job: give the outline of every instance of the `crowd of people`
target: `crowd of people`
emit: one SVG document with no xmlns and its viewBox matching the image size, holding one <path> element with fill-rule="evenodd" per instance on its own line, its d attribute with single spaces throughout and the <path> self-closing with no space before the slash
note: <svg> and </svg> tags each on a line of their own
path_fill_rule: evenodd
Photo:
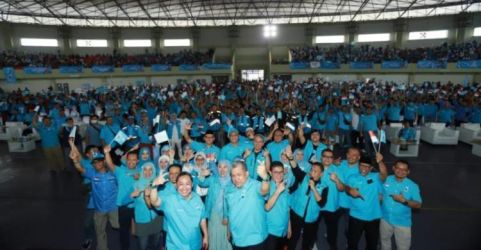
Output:
<svg viewBox="0 0 481 250">
<path fill-rule="evenodd" d="M 265 81 L 214 83 L 196 82 L 165 86 L 154 85 L 109 87 L 107 91 L 90 90 L 86 93 L 57 93 L 51 90 L 33 94 L 27 89 L 0 93 L 0 109 L 3 121 L 21 121 L 40 134 L 43 149 L 52 174 L 66 169 L 81 172 L 86 186 L 90 188 L 84 217 L 86 221 L 83 249 L 90 248 L 95 237 L 98 249 L 108 249 L 106 224 L 119 229 L 121 248 L 129 249 L 131 233 L 136 234 L 140 249 L 259 249 L 295 249 L 298 244 L 303 249 L 312 249 L 314 241 L 322 239 L 316 232 L 320 223 L 325 223 L 327 232 L 326 241 L 331 249 L 339 249 L 338 237 L 346 237 L 348 249 L 358 249 L 360 238 L 365 235 L 367 249 L 376 249 L 380 241 L 381 249 L 390 249 L 393 235 L 397 249 L 409 249 L 411 240 L 411 210 L 421 207 L 422 201 L 418 185 L 408 178 L 411 166 L 404 160 L 394 161 L 391 176 L 371 135 L 379 135 L 384 124 L 403 121 L 406 128 L 432 121 L 444 122 L 448 126 L 456 126 L 464 122 L 481 123 L 481 85 L 425 82 L 417 85 L 377 81 L 328 82 L 321 79 L 312 79 L 301 82 L 275 80 Z M 339 223 L 346 223 L 347 233 L 338 236 Z M 401 132 L 400 137 L 409 137 L 410 133 Z"/>
<path fill-rule="evenodd" d="M 377 47 L 368 44 L 362 45 L 341 45 L 333 47 L 301 47 L 291 48 L 290 51 L 292 58 L 292 62 L 306 62 L 326 60 L 343 64 L 353 62 L 367 61 L 377 63 L 389 60 L 401 60 L 410 63 L 416 63 L 421 60 L 431 60 L 451 62 L 456 62 L 460 60 L 477 60 L 481 59 L 481 44 L 475 40 L 468 42 L 457 44 L 452 44 L 444 43 L 438 46 L 432 47 L 408 48 L 397 48 L 390 46 Z"/>
<path fill-rule="evenodd" d="M 146 51 L 146 53 L 137 55 L 129 55 L 122 53 L 115 52 L 111 54 L 80 55 L 76 54 L 70 55 L 58 53 L 25 53 L 17 51 L 4 51 L 0 53 L 0 68 L 7 67 L 21 68 L 30 66 L 41 67 L 48 67 L 57 68 L 61 66 L 81 66 L 89 68 L 95 65 L 113 65 L 117 67 L 127 64 L 140 64 L 145 66 L 149 66 L 153 64 L 167 64 L 173 66 L 178 66 L 182 64 L 191 64 L 200 65 L 212 62 L 214 51 L 215 50 L 211 49 L 204 52 L 188 50 L 184 50 L 174 53 L 150 53 Z"/>
</svg>

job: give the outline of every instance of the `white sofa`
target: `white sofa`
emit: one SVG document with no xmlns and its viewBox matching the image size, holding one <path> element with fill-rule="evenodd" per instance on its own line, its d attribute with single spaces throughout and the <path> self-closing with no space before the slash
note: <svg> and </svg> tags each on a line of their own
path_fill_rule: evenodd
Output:
<svg viewBox="0 0 481 250">
<path fill-rule="evenodd" d="M 385 127 L 386 135 L 386 139 L 391 142 L 396 141 L 398 138 L 398 134 L 399 132 L 402 128 L 402 123 L 391 123 L 390 125 Z"/>
<path fill-rule="evenodd" d="M 459 137 L 459 131 L 450 128 L 446 128 L 444 123 L 428 123 L 421 127 L 421 140 L 431 144 L 438 145 L 457 145 Z"/>
<path fill-rule="evenodd" d="M 481 140 L 481 128 L 480 124 L 474 123 L 463 123 L 459 128 L 459 140 L 465 143 L 472 145 L 472 141 L 475 140 Z"/>
<path fill-rule="evenodd" d="M 421 130 L 416 130 L 416 135 L 414 143 L 408 144 L 407 150 L 400 150 L 401 145 L 399 144 L 397 139 L 392 140 L 390 146 L 390 153 L 397 157 L 418 157 L 420 139 L 421 137 Z"/>
<path fill-rule="evenodd" d="M 28 152 L 34 150 L 36 147 L 35 141 L 35 137 L 33 134 L 26 136 L 22 136 L 22 132 L 24 128 L 24 127 L 23 123 L 21 126 L 7 126 L 6 129 L 6 133 L 8 136 L 7 140 L 9 152 Z"/>
</svg>

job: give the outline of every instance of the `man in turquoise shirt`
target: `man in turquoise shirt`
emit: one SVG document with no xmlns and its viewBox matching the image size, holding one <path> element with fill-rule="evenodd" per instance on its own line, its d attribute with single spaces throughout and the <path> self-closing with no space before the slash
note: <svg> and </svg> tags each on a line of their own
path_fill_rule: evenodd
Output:
<svg viewBox="0 0 481 250">
<path fill-rule="evenodd" d="M 37 131 L 40 135 L 42 141 L 41 144 L 45 155 L 47 160 L 47 164 L 51 173 L 57 172 L 61 171 L 65 169 L 62 150 L 60 146 L 59 135 L 59 131 L 57 127 L 50 117 L 44 116 L 42 122 L 38 122 L 38 113 L 33 118 L 32 125 Z"/>
<path fill-rule="evenodd" d="M 266 147 L 269 152 L 271 156 L 271 160 L 274 161 L 280 161 L 282 152 L 290 145 L 290 139 L 284 139 L 284 137 L 285 133 L 281 130 L 283 129 L 276 128 L 269 134 L 268 139 L 273 139 L 268 142 Z M 289 134 L 289 138 L 292 136 L 290 132 Z"/>
<path fill-rule="evenodd" d="M 412 222 L 411 215 L 411 210 L 420 208 L 422 204 L 422 201 L 418 185 L 408 178 L 407 177 L 409 173 L 409 163 L 403 160 L 397 160 L 394 164 L 393 171 L 395 175 L 388 176 L 383 186 L 382 218 L 380 224 L 381 249 L 386 250 L 390 250 L 392 244 L 391 239 L 394 234 L 396 249 L 401 250 L 406 250 L 410 249 L 411 241 L 411 226 Z"/>
<path fill-rule="evenodd" d="M 287 186 L 284 180 L 284 167 L 282 163 L 277 161 L 272 163 L 271 170 L 272 179 L 270 185 L 269 197 L 265 205 L 265 209 L 267 212 L 267 225 L 268 237 L 265 244 L 266 249 L 282 250 L 287 242 L 287 238 L 290 238 L 291 230 L 289 223 L 289 204 L 290 200 L 288 191 L 286 190 Z"/>
<path fill-rule="evenodd" d="M 367 250 L 376 250 L 379 237 L 379 224 L 381 216 L 380 194 L 382 194 L 382 190 L 381 183 L 387 178 L 387 170 L 381 154 L 376 153 L 376 161 L 379 167 L 379 173 L 372 173 L 373 166 L 370 158 L 365 157 L 361 158 L 359 165 L 359 173 L 351 176 L 347 181 L 348 192 L 351 197 L 351 205 L 348 232 L 348 250 L 353 250 L 358 249 L 358 243 L 363 233 L 365 234 Z"/>
<path fill-rule="evenodd" d="M 268 236 L 266 218 L 266 213 L 264 209 L 265 200 L 265 196 L 269 191 L 269 180 L 266 168 L 262 165 L 258 167 L 257 171 L 263 182 L 260 182 L 249 178 L 249 173 L 244 162 L 238 161 L 233 164 L 231 175 L 233 185 L 226 188 L 224 206 L 224 213 L 225 219 L 228 225 L 234 249 L 264 249 L 264 242 Z"/>
<path fill-rule="evenodd" d="M 118 193 L 116 201 L 116 205 L 118 206 L 119 226 L 120 240 L 121 250 L 128 250 L 130 246 L 130 239 L 131 223 L 134 216 L 134 200 L 131 196 L 131 194 L 134 190 L 135 181 L 139 179 L 139 174 L 137 166 L 138 162 L 138 153 L 135 151 L 128 152 L 126 156 L 126 165 L 117 166 L 114 164 L 110 155 L 110 146 L 104 147 L 104 152 L 107 165 L 114 174 L 118 183 Z"/>
<path fill-rule="evenodd" d="M 251 149 L 250 144 L 244 143 L 239 143 L 239 132 L 235 129 L 231 129 L 231 131 L 229 131 L 229 137 L 230 143 L 224 146 L 221 150 L 219 160 L 228 160 L 232 162 L 237 158 L 241 158 L 246 149 Z"/>
</svg>

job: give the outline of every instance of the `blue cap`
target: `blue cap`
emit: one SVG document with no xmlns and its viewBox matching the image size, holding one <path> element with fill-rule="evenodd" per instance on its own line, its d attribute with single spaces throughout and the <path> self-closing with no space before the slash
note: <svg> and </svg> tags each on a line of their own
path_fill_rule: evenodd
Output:
<svg viewBox="0 0 481 250">
<path fill-rule="evenodd" d="M 105 159 L 105 155 L 99 152 L 95 152 L 92 158 L 92 162 L 100 160 L 104 160 Z"/>
</svg>

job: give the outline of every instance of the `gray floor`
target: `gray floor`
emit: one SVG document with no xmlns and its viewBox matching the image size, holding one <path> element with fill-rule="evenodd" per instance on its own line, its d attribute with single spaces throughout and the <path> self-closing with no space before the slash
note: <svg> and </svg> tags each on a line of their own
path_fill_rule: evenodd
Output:
<svg viewBox="0 0 481 250">
<path fill-rule="evenodd" d="M 5 142 L 1 142 L 0 150 L 0 249 L 79 249 L 82 231 L 82 220 L 84 204 L 80 192 L 79 179 L 74 175 L 63 174 L 53 178 L 46 170 L 43 154 L 38 149 L 29 153 L 9 153 Z M 433 146 L 422 143 L 419 158 L 408 159 L 412 164 L 411 178 L 420 185 L 424 203 L 422 209 L 414 214 L 413 239 L 412 249 L 426 250 L 461 249 L 481 249 L 481 158 L 471 154 L 471 147 L 464 144 L 456 146 Z M 114 231 L 110 232 L 111 249 L 118 249 L 118 234 Z M 318 243 L 318 249 L 327 249 L 322 236 Z M 391 164 L 395 158 L 385 152 L 386 163 Z M 340 233 L 338 246 L 344 246 L 345 242 L 344 236 Z M 324 234 L 321 226 L 320 235 Z"/>
</svg>

